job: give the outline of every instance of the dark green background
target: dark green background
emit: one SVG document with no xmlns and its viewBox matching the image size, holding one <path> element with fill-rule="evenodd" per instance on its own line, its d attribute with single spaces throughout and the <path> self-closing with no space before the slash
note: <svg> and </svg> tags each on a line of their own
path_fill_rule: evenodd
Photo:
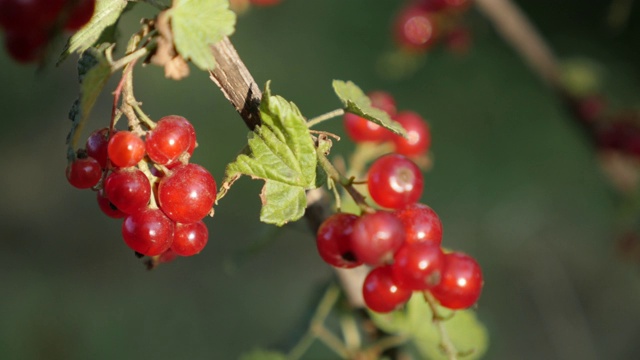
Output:
<svg viewBox="0 0 640 360">
<path fill-rule="evenodd" d="M 467 16 L 475 39 L 469 55 L 460 58 L 440 49 L 432 51 L 416 75 L 395 82 L 380 77 L 375 67 L 380 56 L 391 49 L 390 21 L 401 5 L 398 1 L 335 0 L 285 0 L 280 7 L 254 10 L 240 18 L 233 42 L 260 85 L 271 78 L 273 92 L 295 102 L 309 118 L 340 106 L 331 89 L 331 79 L 353 80 L 365 90 L 384 89 L 395 95 L 399 108 L 421 112 L 432 125 L 435 166 L 426 176 L 423 200 L 437 211 L 444 224 L 444 245 L 477 256 L 487 281 L 476 313 L 490 330 L 491 344 L 487 359 L 631 359 L 640 357 L 640 279 L 637 264 L 624 262 L 616 252 L 616 240 L 620 230 L 620 202 L 599 169 L 593 150 L 557 99 L 494 32 L 489 23 L 474 10 Z M 92 192 L 72 189 L 64 179 L 66 133 L 70 124 L 65 116 L 78 91 L 73 60 L 42 72 L 12 63 L 3 52 L 0 57 L 2 127 L 0 155 L 0 359 L 233 359 L 250 348 L 290 342 L 314 298 L 333 272 L 317 256 L 313 239 L 304 223 L 294 224 L 274 233 L 271 227 L 258 223 L 260 183 L 243 179 L 217 207 L 215 219 L 209 219 L 210 241 L 203 254 L 146 272 L 123 243 L 119 234 L 121 223 L 101 215 Z M 601 64 L 605 75 L 604 89 L 614 110 L 639 106 L 640 6 L 637 2 L 628 27 L 615 33 L 604 25 L 608 1 L 528 1 L 518 1 L 561 57 L 587 57 Z M 218 180 L 245 140 L 246 128 L 206 74 L 193 70 L 191 77 L 179 83 L 163 79 L 161 68 L 136 69 L 136 94 L 152 118 L 179 113 L 194 122 L 200 143 L 193 160 L 205 165 Z M 111 81 L 95 109 L 88 130 L 106 126 L 109 120 Z M 274 243 L 229 271 L 231 260 L 252 244 L 275 236 Z M 130 32 L 141 14 L 152 14 L 151 8 L 142 5 L 123 19 L 124 30 Z M 347 153 L 353 146 L 346 140 L 334 147 L 334 154 Z M 343 135 L 339 120 L 323 127 Z M 308 357 L 316 360 L 329 357 L 326 352 Z"/>
</svg>

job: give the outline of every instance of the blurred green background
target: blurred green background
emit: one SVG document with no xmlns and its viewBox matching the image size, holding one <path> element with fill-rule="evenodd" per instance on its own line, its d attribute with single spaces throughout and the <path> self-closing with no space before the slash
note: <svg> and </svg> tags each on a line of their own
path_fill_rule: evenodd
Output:
<svg viewBox="0 0 640 360">
<path fill-rule="evenodd" d="M 294 102 L 310 118 L 340 106 L 331 89 L 331 79 L 353 80 L 365 90 L 385 89 L 395 95 L 399 108 L 415 110 L 426 117 L 432 126 L 435 167 L 427 173 L 423 201 L 436 209 L 444 224 L 444 245 L 477 256 L 485 274 L 485 288 L 476 313 L 490 331 L 491 343 L 486 359 L 640 359 L 640 274 L 637 264 L 623 261 L 616 251 L 621 212 L 620 201 L 599 169 L 594 152 L 561 103 L 494 32 L 489 22 L 473 9 L 467 18 L 475 37 L 470 52 L 463 58 L 436 48 L 412 77 L 391 81 L 379 75 L 378 59 L 392 48 L 389 24 L 403 3 L 395 1 L 335 0 L 286 0 L 278 7 L 253 10 L 241 17 L 232 40 L 259 84 L 272 80 L 272 91 Z M 120 238 L 120 222 L 101 215 L 92 192 L 72 189 L 65 180 L 65 139 L 70 123 L 65 116 L 78 91 L 73 61 L 36 73 L 33 67 L 17 66 L 3 52 L 0 56 L 2 130 L 0 140 L 0 359 L 234 359 L 248 349 L 289 344 L 301 334 L 304 316 L 333 271 L 317 257 L 313 236 L 302 222 L 277 230 L 258 222 L 260 183 L 242 179 L 216 209 L 216 218 L 207 220 L 211 236 L 204 253 L 147 272 Z M 611 0 L 576 1 L 518 1 L 560 57 L 588 57 L 603 66 L 604 90 L 613 109 L 638 107 L 640 96 L 640 4 L 636 3 L 626 27 L 614 31 L 604 23 Z M 221 180 L 225 164 L 233 159 L 247 137 L 245 127 L 207 75 L 195 70 L 187 80 L 176 82 L 163 79 L 161 69 L 149 66 L 135 71 L 136 94 L 152 118 L 178 113 L 195 124 L 200 145 L 193 157 Z M 113 80 L 100 99 L 85 133 L 109 123 Z M 141 5 L 123 18 L 123 29 L 131 32 L 140 16 L 152 14 L 152 8 Z M 250 246 L 272 239 L 271 244 L 242 262 L 236 261 Z M 354 147 L 346 139 L 335 146 L 332 154 L 347 154 Z M 332 358 L 317 345 L 307 359 Z M 339 120 L 322 127 L 344 136 Z"/>
</svg>

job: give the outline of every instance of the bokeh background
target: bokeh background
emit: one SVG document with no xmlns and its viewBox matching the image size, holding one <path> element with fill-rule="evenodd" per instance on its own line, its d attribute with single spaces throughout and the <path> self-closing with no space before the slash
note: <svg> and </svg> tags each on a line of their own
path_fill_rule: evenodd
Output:
<svg viewBox="0 0 640 360">
<path fill-rule="evenodd" d="M 273 91 L 296 103 L 309 118 L 340 106 L 330 87 L 332 79 L 352 80 L 366 90 L 384 89 L 395 95 L 399 108 L 415 110 L 426 117 L 432 126 L 434 166 L 427 174 L 423 201 L 436 209 L 444 224 L 444 245 L 473 254 L 483 267 L 486 283 L 476 314 L 489 330 L 492 341 L 486 359 L 640 359 L 640 271 L 637 263 L 624 260 L 617 250 L 625 201 L 618 196 L 600 170 L 591 144 L 573 123 L 566 108 L 499 37 L 485 18 L 473 9 L 466 18 L 473 32 L 473 46 L 465 57 L 439 49 L 430 52 L 414 75 L 393 81 L 380 74 L 379 58 L 392 49 L 390 30 L 392 18 L 402 5 L 399 1 L 333 0 L 286 0 L 278 7 L 252 10 L 240 18 L 232 41 L 260 85 L 271 78 Z M 316 254 L 314 239 L 303 222 L 276 229 L 258 222 L 260 184 L 243 178 L 217 208 L 214 219 L 207 219 L 211 240 L 203 253 L 147 272 L 120 238 L 120 222 L 101 215 L 92 192 L 75 190 L 65 182 L 65 139 L 70 123 L 65 116 L 78 91 L 73 58 L 58 68 L 49 67 L 41 71 L 15 64 L 0 52 L 0 108 L 2 112 L 0 144 L 0 359 L 234 359 L 248 349 L 289 344 L 299 336 L 311 305 L 333 274 Z M 614 30 L 605 21 L 611 0 L 516 1 L 521 5 L 561 58 L 587 58 L 601 66 L 604 90 L 613 109 L 638 108 L 640 96 L 640 5 L 636 2 L 626 26 Z M 225 164 L 232 160 L 246 138 L 246 128 L 207 75 L 194 70 L 188 79 L 178 82 L 163 79 L 162 70 L 151 66 L 135 70 L 136 95 L 153 118 L 175 113 L 190 118 L 197 130 L 200 145 L 193 157 L 221 180 Z M 85 133 L 109 122 L 111 81 L 100 99 Z M 139 17 L 152 14 L 152 8 L 141 5 L 123 19 L 123 34 L 133 29 Z M 347 139 L 334 146 L 333 154 L 348 154 L 354 147 Z M 332 355 L 315 346 L 307 359 L 331 359 Z M 344 136 L 340 120 L 323 127 Z"/>
</svg>

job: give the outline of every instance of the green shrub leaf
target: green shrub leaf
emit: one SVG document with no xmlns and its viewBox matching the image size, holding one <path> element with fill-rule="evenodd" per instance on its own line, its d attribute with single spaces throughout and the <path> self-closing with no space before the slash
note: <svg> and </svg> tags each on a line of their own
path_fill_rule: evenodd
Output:
<svg viewBox="0 0 640 360">
<path fill-rule="evenodd" d="M 111 67 L 103 53 L 106 45 L 98 49 L 92 48 L 85 52 L 81 57 L 78 63 L 78 72 L 80 84 L 80 93 L 77 100 L 74 103 L 70 111 L 69 116 L 73 123 L 73 128 L 72 132 L 74 139 L 69 139 L 76 143 L 77 139 L 81 132 L 82 128 L 88 119 L 90 113 L 97 99 L 108 80 L 111 75 Z"/>
<path fill-rule="evenodd" d="M 226 167 L 226 174 L 218 198 L 222 198 L 234 181 L 242 175 L 266 181 L 260 196 L 262 202 L 261 221 L 281 226 L 290 221 L 294 221 L 303 216 L 306 205 L 305 190 L 316 188 L 317 157 L 315 147 L 304 118 L 297 107 L 280 96 L 271 96 L 268 82 L 260 104 L 261 124 L 248 134 L 248 148 Z"/>
<path fill-rule="evenodd" d="M 175 0 L 173 6 L 169 11 L 174 39 L 174 44 L 179 54 L 186 60 L 190 60 L 198 67 L 203 70 L 211 70 L 215 68 L 216 63 L 210 47 L 234 32 L 236 16 L 228 7 L 228 0 Z"/>
<path fill-rule="evenodd" d="M 353 113 L 386 128 L 396 134 L 406 137 L 406 133 L 403 127 L 399 124 L 391 119 L 389 115 L 384 111 L 373 107 L 369 98 L 357 85 L 350 81 L 333 80 L 333 85 L 334 91 L 343 103 L 345 112 Z"/>
<path fill-rule="evenodd" d="M 67 56 L 75 52 L 81 53 L 100 41 L 115 42 L 115 36 L 110 39 L 104 39 L 103 34 L 108 33 L 111 35 L 115 34 L 113 27 L 117 22 L 120 16 L 128 4 L 128 0 L 97 0 L 94 15 L 90 21 L 80 30 L 70 37 L 57 63 L 62 62 Z"/>
<path fill-rule="evenodd" d="M 371 318 L 378 327 L 388 333 L 409 335 L 423 358 L 441 360 L 447 360 L 446 356 L 442 351 L 440 345 L 441 341 L 438 329 L 432 320 L 433 313 L 421 294 L 415 293 L 407 304 L 405 309 L 385 314 L 370 312 Z M 443 322 L 449 337 L 458 351 L 465 354 L 464 359 L 477 359 L 482 357 L 488 346 L 488 333 L 485 327 L 480 323 L 472 310 L 460 310 L 455 312 L 452 318 L 448 319 Z M 438 314 L 443 315 L 451 313 L 451 311 L 438 306 Z"/>
</svg>

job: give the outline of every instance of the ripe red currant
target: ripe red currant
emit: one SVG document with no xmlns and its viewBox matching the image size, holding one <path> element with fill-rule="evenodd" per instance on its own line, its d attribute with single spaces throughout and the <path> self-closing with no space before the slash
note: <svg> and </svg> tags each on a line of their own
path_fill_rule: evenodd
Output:
<svg viewBox="0 0 640 360">
<path fill-rule="evenodd" d="M 66 176 L 70 184 L 75 187 L 81 189 L 86 189 L 97 185 L 102 175 L 102 171 L 98 161 L 90 157 L 78 158 L 68 165 L 66 169 Z"/>
<path fill-rule="evenodd" d="M 136 165 L 140 161 L 141 161 L 145 154 L 145 145 L 143 140 L 137 135 L 129 131 L 119 131 L 112 135 L 109 141 L 108 148 L 108 154 L 109 158 L 114 165 L 118 167 L 127 167 Z"/>
<path fill-rule="evenodd" d="M 388 154 L 377 159 L 371 166 L 368 172 L 367 183 L 369 192 L 373 200 L 382 207 L 397 209 L 401 208 L 418 201 L 422 195 L 423 187 L 423 177 L 421 171 L 415 163 L 403 155 L 395 154 Z"/>
<path fill-rule="evenodd" d="M 480 265 L 470 256 L 462 253 L 454 252 L 445 255 L 443 268 L 440 283 L 430 290 L 433 295 L 440 303 L 443 306 L 454 310 L 467 308 L 475 304 L 480 296 L 483 284 L 483 280 Z"/>
<path fill-rule="evenodd" d="M 175 233 L 173 242 L 171 246 L 171 251 L 180 256 L 191 256 L 200 253 L 206 245 L 208 241 L 208 230 L 204 222 L 200 221 L 190 224 L 176 224 L 175 229 Z"/>
<path fill-rule="evenodd" d="M 422 51 L 427 49 L 435 43 L 436 37 L 436 25 L 432 14 L 424 10 L 418 6 L 410 6 L 406 8 L 397 16 L 394 30 L 396 42 L 402 47 L 408 50 L 417 51 Z"/>
<path fill-rule="evenodd" d="M 402 223 L 406 234 L 406 243 L 424 242 L 428 242 L 440 245 L 442 240 L 442 224 L 436 212 L 427 205 L 417 203 L 398 210 L 394 213 Z"/>
<path fill-rule="evenodd" d="M 54 24 L 65 4 L 66 0 L 0 0 L 0 27 L 10 31 L 16 31 L 23 32 L 32 29 L 46 30 Z"/>
<path fill-rule="evenodd" d="M 148 256 L 154 256 L 162 254 L 170 248 L 174 237 L 174 224 L 161 210 L 147 208 L 126 217 L 122 226 L 122 235 L 125 242 L 130 248 L 139 253 Z"/>
<path fill-rule="evenodd" d="M 122 218 L 126 217 L 126 214 L 118 209 L 104 194 L 104 190 L 102 189 L 97 192 L 97 200 L 99 207 L 103 213 L 112 218 Z"/>
<path fill-rule="evenodd" d="M 445 36 L 444 41 L 446 46 L 448 50 L 456 54 L 462 55 L 467 53 L 471 47 L 472 37 L 470 30 L 466 27 L 460 25 L 453 29 Z"/>
<path fill-rule="evenodd" d="M 348 136 L 355 142 L 364 142 L 368 141 L 377 142 L 387 141 L 391 138 L 392 134 L 389 130 L 366 119 L 351 113 L 344 114 L 344 125 Z M 396 111 L 395 101 L 391 95 L 385 92 L 379 91 L 368 93 L 372 106 L 386 112 L 391 116 L 395 115 Z"/>
<path fill-rule="evenodd" d="M 212 208 L 217 192 L 215 180 L 211 174 L 204 168 L 195 164 L 179 165 L 168 175 L 162 178 L 159 184 L 158 191 L 158 199 L 160 208 L 173 220 L 179 223 L 191 223 L 199 221 L 207 215 Z"/>
<path fill-rule="evenodd" d="M 441 280 L 441 274 L 443 269 L 445 257 L 439 245 L 428 242 L 420 242 L 418 243 L 406 243 L 398 249 L 394 256 L 394 262 L 391 267 L 394 278 L 398 284 L 411 290 L 426 290 L 438 284 Z"/>
<path fill-rule="evenodd" d="M 364 281 L 363 288 L 363 298 L 368 308 L 376 312 L 383 313 L 391 312 L 407 302 L 412 294 L 411 290 L 399 286 L 392 276 L 391 267 L 387 265 L 375 268 L 368 274 Z"/>
<path fill-rule="evenodd" d="M 22 32 L 12 30 L 7 32 L 5 35 L 5 48 L 8 54 L 17 62 L 24 64 L 40 60 L 44 54 L 46 44 L 48 35 L 43 31 L 39 29 L 35 29 Z"/>
<path fill-rule="evenodd" d="M 325 220 L 318 229 L 316 240 L 317 250 L 324 261 L 333 266 L 343 268 L 352 268 L 363 264 L 356 257 L 351 247 L 351 236 L 354 224 L 358 218 L 356 215 L 344 213 L 336 213 Z"/>
<path fill-rule="evenodd" d="M 135 213 L 141 209 L 146 207 L 149 202 L 151 193 L 151 188 L 150 183 L 146 175 L 136 168 L 124 168 L 122 169 L 117 169 L 107 176 L 104 183 L 104 194 L 114 206 L 122 212 L 129 214 Z"/>
<path fill-rule="evenodd" d="M 150 159 L 159 164 L 166 165 L 174 162 L 183 154 L 188 151 L 192 143 L 193 136 L 191 132 L 193 128 L 184 118 L 177 116 L 168 116 L 159 120 L 156 127 L 147 134 L 145 142 L 146 146 L 146 152 Z"/>
<path fill-rule="evenodd" d="M 353 232 L 351 236 L 351 246 L 357 259 L 369 265 L 377 265 L 391 260 L 394 252 L 401 246 L 405 239 L 405 234 L 401 223 L 392 213 L 381 211 L 363 215 L 355 222 Z"/>
<path fill-rule="evenodd" d="M 86 142 L 86 149 L 87 155 L 96 159 L 100 164 L 102 168 L 106 168 L 107 165 L 108 155 L 107 149 L 108 145 L 109 128 L 104 128 L 95 131 L 89 136 Z"/>
<path fill-rule="evenodd" d="M 168 263 L 173 261 L 178 255 L 171 250 L 170 248 L 169 250 L 167 250 L 163 253 L 160 256 L 158 260 L 159 263 Z"/>
<path fill-rule="evenodd" d="M 75 6 L 71 11 L 64 26 L 64 30 L 74 31 L 78 30 L 88 23 L 91 19 L 94 13 L 96 2 L 96 0 L 78 0 L 75 5 Z"/>
<path fill-rule="evenodd" d="M 428 125 L 420 115 L 414 112 L 405 111 L 405 112 L 398 113 L 394 120 L 401 124 L 407 132 L 407 139 L 398 135 L 394 135 L 393 139 L 395 147 L 395 152 L 408 156 L 415 156 L 425 154 L 429 148 L 431 141 L 430 133 Z"/>
<path fill-rule="evenodd" d="M 384 91 L 373 91 L 367 94 L 371 101 L 371 105 L 374 107 L 384 111 L 390 116 L 395 116 L 397 111 L 396 104 L 395 100 L 392 95 Z"/>
</svg>

